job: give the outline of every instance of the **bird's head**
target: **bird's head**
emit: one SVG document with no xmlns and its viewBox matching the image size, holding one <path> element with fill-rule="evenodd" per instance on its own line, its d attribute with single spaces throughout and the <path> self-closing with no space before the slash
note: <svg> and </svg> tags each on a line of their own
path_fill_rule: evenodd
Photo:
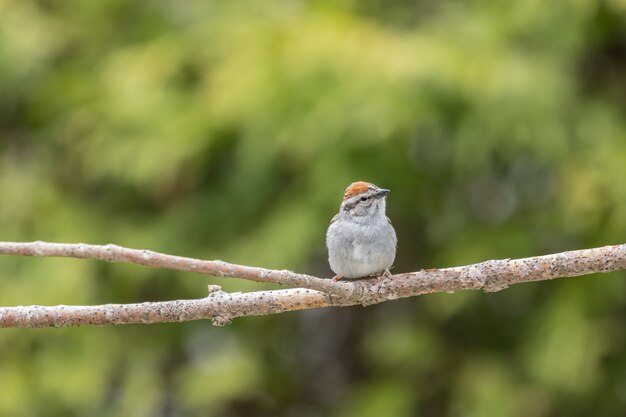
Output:
<svg viewBox="0 0 626 417">
<path fill-rule="evenodd" d="M 386 196 L 390 190 L 380 188 L 373 184 L 362 181 L 351 183 L 346 189 L 341 206 L 341 209 L 355 216 L 378 215 L 385 216 L 386 200 Z"/>
</svg>

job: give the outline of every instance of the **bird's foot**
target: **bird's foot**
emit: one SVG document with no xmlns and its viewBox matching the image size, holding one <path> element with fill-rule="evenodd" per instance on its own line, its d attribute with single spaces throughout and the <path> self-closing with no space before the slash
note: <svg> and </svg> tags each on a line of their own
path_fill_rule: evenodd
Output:
<svg viewBox="0 0 626 417">
<path fill-rule="evenodd" d="M 390 271 L 388 270 L 390 269 L 385 269 L 381 275 L 380 276 L 380 277 L 385 278 L 390 278 L 392 275 Z"/>
<path fill-rule="evenodd" d="M 340 275 L 336 275 L 331 279 L 336 282 L 342 279 L 344 277 Z"/>
</svg>

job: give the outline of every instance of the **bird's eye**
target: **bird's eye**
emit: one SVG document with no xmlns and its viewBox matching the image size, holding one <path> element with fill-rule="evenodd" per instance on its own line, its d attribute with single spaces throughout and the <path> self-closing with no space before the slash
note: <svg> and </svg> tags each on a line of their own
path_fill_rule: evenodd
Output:
<svg viewBox="0 0 626 417">
<path fill-rule="evenodd" d="M 364 196 L 360 198 L 360 201 L 364 202 L 368 200 L 368 197 Z"/>
</svg>

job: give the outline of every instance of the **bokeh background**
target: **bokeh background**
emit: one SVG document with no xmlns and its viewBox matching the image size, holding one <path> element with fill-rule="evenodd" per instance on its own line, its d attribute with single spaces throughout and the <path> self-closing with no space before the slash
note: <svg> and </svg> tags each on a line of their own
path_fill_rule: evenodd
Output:
<svg viewBox="0 0 626 417">
<path fill-rule="evenodd" d="M 323 235 L 345 188 L 353 180 L 366 180 L 392 190 L 387 208 L 400 238 L 395 272 L 459 265 L 491 259 L 520 257 L 626 242 L 626 3 L 622 0 L 588 1 L 285 1 L 140 1 L 0 0 L 0 240 L 106 243 L 272 268 L 286 268 L 329 278 Z M 238 319 L 227 328 L 214 328 L 208 322 L 71 329 L 7 330 L 0 331 L 0 416 L 469 416 L 618 416 L 626 414 L 626 273 L 616 273 L 520 285 L 492 295 L 475 292 L 430 295 L 373 306 L 298 312 L 275 316 Z M 227 291 L 267 290 L 268 285 L 95 261 L 4 257 L 0 258 L 0 305 L 121 303 L 203 297 L 208 283 L 222 284 Z"/>
</svg>

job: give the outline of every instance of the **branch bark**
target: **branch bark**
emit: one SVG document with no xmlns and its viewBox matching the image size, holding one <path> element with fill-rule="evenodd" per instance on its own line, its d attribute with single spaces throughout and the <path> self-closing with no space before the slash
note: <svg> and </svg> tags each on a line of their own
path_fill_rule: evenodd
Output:
<svg viewBox="0 0 626 417">
<path fill-rule="evenodd" d="M 201 273 L 224 277 L 237 277 L 254 281 L 301 287 L 285 290 L 261 291 L 246 293 L 225 293 L 217 285 L 209 285 L 209 296 L 199 299 L 130 304 L 111 304 L 96 306 L 32 306 L 0 307 L 0 327 L 44 327 L 174 322 L 209 319 L 216 325 L 225 325 L 236 317 L 266 315 L 298 310 L 333 306 L 368 305 L 396 299 L 431 293 L 470 290 L 499 291 L 513 284 L 626 269 L 626 244 L 517 259 L 492 260 L 471 265 L 440 269 L 431 269 L 374 278 L 338 282 L 284 270 L 273 270 L 232 264 L 221 261 L 207 261 L 164 254 L 147 250 L 130 249 L 114 245 L 63 244 L 42 242 L 0 242 L 0 254 L 27 256 L 52 256 L 97 259 L 113 262 L 124 262 L 153 267 Z"/>
</svg>

